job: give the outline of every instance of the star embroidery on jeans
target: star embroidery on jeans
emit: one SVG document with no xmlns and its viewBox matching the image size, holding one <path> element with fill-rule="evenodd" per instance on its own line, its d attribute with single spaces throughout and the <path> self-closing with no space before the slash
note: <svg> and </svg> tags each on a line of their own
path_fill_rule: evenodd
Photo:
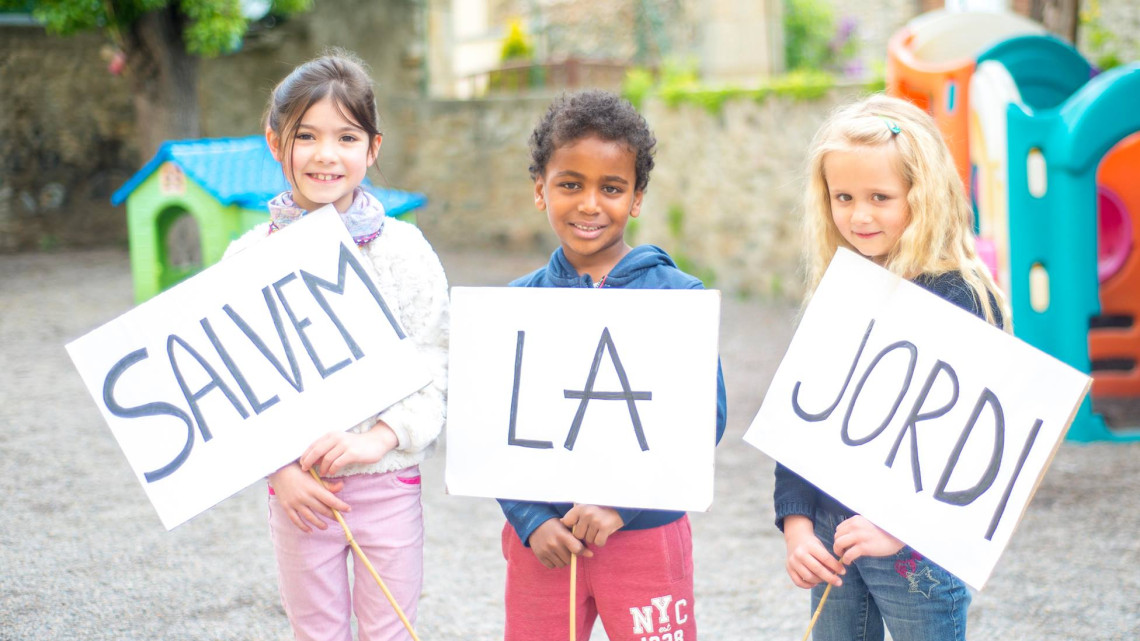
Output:
<svg viewBox="0 0 1140 641">
<path fill-rule="evenodd" d="M 922 593 L 928 600 L 934 587 L 940 584 L 940 581 L 934 578 L 929 567 L 924 567 L 920 571 L 908 573 L 906 577 L 909 583 L 909 592 L 914 593 Z"/>
</svg>

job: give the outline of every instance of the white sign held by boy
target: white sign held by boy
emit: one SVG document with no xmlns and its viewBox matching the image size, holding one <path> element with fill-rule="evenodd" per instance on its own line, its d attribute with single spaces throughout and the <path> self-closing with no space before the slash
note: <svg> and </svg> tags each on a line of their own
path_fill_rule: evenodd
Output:
<svg viewBox="0 0 1140 641">
<path fill-rule="evenodd" d="M 329 205 L 246 250 L 225 259 L 67 345 L 68 352 L 166 529 L 173 528 L 298 457 L 320 434 L 350 428 L 427 384 L 429 374 L 380 295 L 366 265 L 336 212 Z"/>
<path fill-rule="evenodd" d="M 1090 384 L 1090 377 L 988 324 L 964 310 L 850 252 L 840 248 L 814 294 L 745 440 L 977 589 L 982 589 L 1024 512 Z"/>
<path fill-rule="evenodd" d="M 551 502 L 575 502 L 619 507 L 705 511 L 712 504 L 718 360 L 719 291 L 711 290 L 659 290 L 528 288 L 455 288 L 452 295 L 446 483 L 450 494 Z"/>
</svg>

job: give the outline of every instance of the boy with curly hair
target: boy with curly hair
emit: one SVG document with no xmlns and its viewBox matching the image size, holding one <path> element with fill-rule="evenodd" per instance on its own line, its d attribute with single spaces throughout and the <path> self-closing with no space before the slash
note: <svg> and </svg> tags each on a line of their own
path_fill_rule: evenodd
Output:
<svg viewBox="0 0 1140 641">
<path fill-rule="evenodd" d="M 503 554 L 507 561 L 505 641 L 525 641 L 561 637 L 568 620 L 570 558 L 577 554 L 576 627 L 579 641 L 589 639 L 594 621 L 599 616 L 611 641 L 695 641 L 691 527 L 685 512 L 520 501 L 499 499 L 507 520 L 502 533 Z M 556 98 L 536 127 L 530 139 L 535 205 L 546 213 L 560 243 L 546 266 L 512 282 L 510 286 L 660 289 L 703 289 L 702 281 L 681 271 L 665 251 L 653 245 L 630 246 L 623 237 L 629 219 L 638 216 L 651 169 L 656 140 L 643 117 L 626 101 L 604 91 L 584 91 Z M 723 379 L 718 367 L 716 439 L 719 443 L 725 429 L 726 401 Z"/>
</svg>

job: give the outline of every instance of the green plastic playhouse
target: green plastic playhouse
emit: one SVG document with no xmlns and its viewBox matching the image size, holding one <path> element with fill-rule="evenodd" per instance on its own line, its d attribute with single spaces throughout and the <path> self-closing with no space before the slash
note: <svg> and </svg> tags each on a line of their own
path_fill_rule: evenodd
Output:
<svg viewBox="0 0 1140 641">
<path fill-rule="evenodd" d="M 288 187 L 280 165 L 272 156 L 263 135 L 237 138 L 203 139 L 165 142 L 149 162 L 111 197 L 113 206 L 126 202 L 131 267 L 136 301 L 140 303 L 219 260 L 232 240 L 268 218 L 267 202 Z M 364 186 L 380 200 L 389 216 L 415 224 L 415 210 L 427 203 L 424 194 L 375 187 L 366 182 Z M 167 240 L 176 226 L 184 226 L 188 218 L 196 224 L 201 256 L 190 265 L 171 260 Z"/>
</svg>

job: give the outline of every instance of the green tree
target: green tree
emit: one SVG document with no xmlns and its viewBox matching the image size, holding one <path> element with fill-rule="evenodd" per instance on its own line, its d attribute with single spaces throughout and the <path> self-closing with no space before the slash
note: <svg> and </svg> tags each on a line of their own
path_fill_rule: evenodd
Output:
<svg viewBox="0 0 1140 641">
<path fill-rule="evenodd" d="M 199 58 L 217 56 L 237 50 L 250 25 L 250 19 L 243 14 L 243 5 L 257 4 L 240 0 L 0 0 L 0 9 L 30 11 L 51 33 L 63 36 L 91 30 L 101 30 L 125 56 L 123 72 L 129 80 L 135 105 L 139 151 L 145 158 L 153 153 L 164 140 L 199 137 L 200 131 L 197 86 Z M 309 10 L 313 0 L 263 0 L 274 15 L 286 15 Z"/>
<path fill-rule="evenodd" d="M 831 54 L 829 47 L 829 43 L 835 30 L 835 20 L 831 5 L 827 0 L 783 0 L 783 23 L 785 38 L 785 65 L 787 70 L 812 69 L 823 69 Z"/>
</svg>

